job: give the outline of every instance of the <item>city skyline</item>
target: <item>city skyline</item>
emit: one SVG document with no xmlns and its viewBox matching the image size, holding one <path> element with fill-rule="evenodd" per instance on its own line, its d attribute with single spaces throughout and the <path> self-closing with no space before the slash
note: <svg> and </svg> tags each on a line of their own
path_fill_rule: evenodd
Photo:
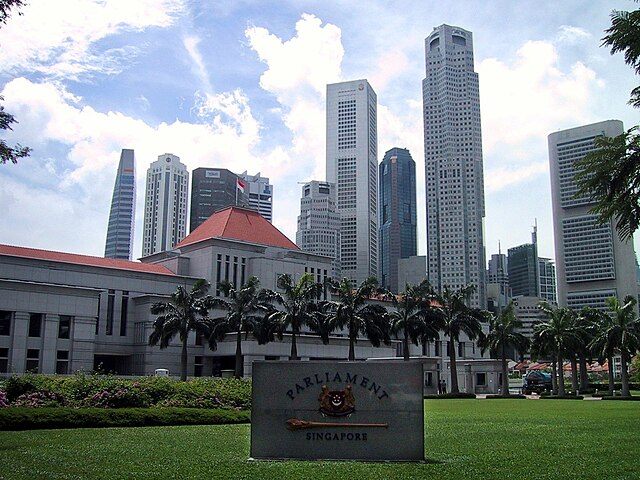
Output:
<svg viewBox="0 0 640 480">
<path fill-rule="evenodd" d="M 256 1 L 224 6 L 197 6 L 178 1 L 136 2 L 135 8 L 117 8 L 117 2 L 64 1 L 55 4 L 33 0 L 0 29 L 0 82 L 5 108 L 21 122 L 5 138 L 33 147 L 32 157 L 0 167 L 0 199 L 7 208 L 0 222 L 0 243 L 102 256 L 111 196 L 121 148 L 135 148 L 138 164 L 136 188 L 143 193 L 145 168 L 163 151 L 175 152 L 189 168 L 214 167 L 261 173 L 275 186 L 273 224 L 293 240 L 296 228 L 300 181 L 324 180 L 324 94 L 327 84 L 357 78 L 367 78 L 378 95 L 378 153 L 397 145 L 411 150 L 418 169 L 418 254 L 426 254 L 420 81 L 424 76 L 424 42 L 435 26 L 445 23 L 473 32 L 476 70 L 479 74 L 485 177 L 487 258 L 497 251 L 499 240 L 504 249 L 525 243 L 537 218 L 540 256 L 555 259 L 546 136 L 551 132 L 609 119 L 621 119 L 627 129 L 637 123 L 637 111 L 625 104 L 638 79 L 620 54 L 612 56 L 599 44 L 612 9 L 633 10 L 638 5 L 623 0 L 606 3 L 565 2 L 550 9 L 526 10 L 510 2 L 492 2 L 480 10 L 465 2 L 387 5 L 375 1 L 364 15 L 352 16 L 344 4 L 282 6 L 271 12 Z M 133 258 L 141 255 L 143 198 L 138 194 Z"/>
</svg>

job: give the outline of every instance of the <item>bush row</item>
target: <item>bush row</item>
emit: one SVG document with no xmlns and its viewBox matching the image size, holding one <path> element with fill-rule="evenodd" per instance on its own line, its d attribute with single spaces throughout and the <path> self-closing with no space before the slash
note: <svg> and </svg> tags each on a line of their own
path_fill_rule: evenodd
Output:
<svg viewBox="0 0 640 480">
<path fill-rule="evenodd" d="M 38 408 L 68 406 L 78 408 L 123 408 L 159 406 L 163 407 L 251 409 L 251 380 L 245 379 L 198 378 L 183 382 L 167 378 L 148 377 L 137 379 L 124 379 L 112 376 L 81 373 L 68 377 L 28 374 L 21 376 L 12 376 L 0 385 L 0 407 L 27 407 Z"/>
<path fill-rule="evenodd" d="M 472 393 L 461 392 L 457 393 L 433 394 L 424 395 L 424 399 L 454 399 L 458 398 L 461 399 L 476 398 L 476 395 Z"/>
<path fill-rule="evenodd" d="M 0 409 L 0 430 L 19 430 L 75 428 L 116 427 L 187 425 L 248 423 L 250 419 L 250 412 L 244 411 L 221 409 L 169 408 L 128 408 L 114 409 L 92 408 L 57 408 L 45 407 L 36 409 L 25 407 L 10 408 Z"/>
</svg>

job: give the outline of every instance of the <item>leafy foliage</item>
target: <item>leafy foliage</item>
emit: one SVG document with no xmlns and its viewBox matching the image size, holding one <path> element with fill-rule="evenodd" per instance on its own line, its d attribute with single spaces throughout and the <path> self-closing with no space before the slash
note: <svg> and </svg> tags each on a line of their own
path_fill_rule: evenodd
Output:
<svg viewBox="0 0 640 480">
<path fill-rule="evenodd" d="M 620 52 L 624 52 L 625 62 L 635 70 L 636 74 L 640 74 L 640 37 L 638 33 L 640 30 L 640 9 L 632 12 L 620 11 L 613 11 L 611 15 L 611 27 L 605 30 L 606 35 L 602 40 L 602 45 L 611 47 L 611 55 Z M 637 87 L 632 90 L 631 95 L 630 104 L 636 107 L 640 107 L 640 87 Z"/>
</svg>

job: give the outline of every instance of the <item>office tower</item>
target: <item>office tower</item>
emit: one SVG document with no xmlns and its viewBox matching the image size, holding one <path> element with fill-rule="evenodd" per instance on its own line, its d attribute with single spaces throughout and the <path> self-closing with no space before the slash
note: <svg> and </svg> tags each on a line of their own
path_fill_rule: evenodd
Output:
<svg viewBox="0 0 640 480">
<path fill-rule="evenodd" d="M 245 185 L 245 192 L 248 196 L 248 207 L 256 210 L 265 218 L 270 222 L 272 222 L 272 211 L 273 207 L 272 202 L 273 190 L 273 186 L 269 184 L 269 178 L 261 177 L 259 172 L 255 175 L 249 175 L 246 171 L 239 175 L 239 176 Z"/>
<path fill-rule="evenodd" d="M 501 253 L 499 248 L 499 254 L 492 254 L 488 264 L 488 282 L 508 286 L 509 282 L 508 269 L 508 263 L 507 256 Z"/>
<path fill-rule="evenodd" d="M 195 168 L 192 173 L 192 180 L 190 214 L 190 233 L 194 230 L 215 212 L 224 208 L 231 206 L 247 207 L 249 205 L 247 184 L 238 175 L 226 169 L 210 168 Z"/>
<path fill-rule="evenodd" d="M 332 267 L 332 278 L 339 280 L 341 276 L 340 261 L 340 216 L 337 212 L 336 201 L 336 192 L 335 185 L 327 182 L 312 181 L 303 185 L 300 206 L 300 214 L 298 218 L 298 226 L 296 234 L 296 243 L 300 249 L 306 252 L 318 254 L 333 258 Z"/>
<path fill-rule="evenodd" d="M 472 284 L 477 288 L 469 303 L 476 307 L 486 307 L 485 281 L 486 269 L 483 235 L 483 221 L 485 214 L 481 128 L 478 76 L 474 69 L 472 33 L 454 26 L 443 25 L 437 28 L 425 39 L 426 77 L 423 81 L 423 109 L 427 226 L 428 279 L 437 290 L 447 286 L 456 289 Z"/>
<path fill-rule="evenodd" d="M 593 140 L 598 136 L 603 135 L 611 137 L 618 136 L 624 132 L 622 121 L 616 120 L 606 121 L 552 133 L 548 138 L 556 261 L 558 306 L 580 308 L 584 306 L 604 308 L 605 299 L 615 295 L 621 300 L 627 295 L 637 296 L 635 276 L 635 255 L 632 242 L 621 242 L 614 222 L 598 223 L 598 216 L 589 211 L 595 205 L 589 196 L 577 196 L 578 189 L 574 179 L 576 171 L 573 163 L 594 149 Z"/>
<path fill-rule="evenodd" d="M 122 149 L 114 187 L 106 239 L 104 257 L 109 258 L 131 260 L 131 256 L 135 215 L 135 162 L 134 149 Z"/>
<path fill-rule="evenodd" d="M 524 296 L 539 297 L 540 295 L 537 247 L 535 243 L 529 243 L 508 249 L 508 272 L 509 284 L 513 296 Z"/>
<path fill-rule="evenodd" d="M 416 180 L 415 163 L 408 150 L 400 148 L 393 148 L 388 150 L 379 166 L 379 209 L 380 213 L 379 246 L 379 277 L 380 285 L 395 293 L 403 292 L 405 285 L 399 283 L 398 270 L 398 259 L 417 256 Z"/>
<path fill-rule="evenodd" d="M 377 97 L 367 80 L 357 80 L 327 85 L 326 134 L 326 181 L 337 185 L 337 207 L 341 220 L 341 266 L 342 276 L 350 279 L 358 284 L 371 276 L 377 276 L 378 264 L 378 215 L 377 206 L 378 198 L 377 165 Z"/>
<path fill-rule="evenodd" d="M 553 304 L 557 304 L 556 281 L 556 276 L 555 265 L 551 259 L 547 258 L 538 257 L 538 269 L 540 281 L 539 282 L 539 295 L 541 299 Z"/>
<path fill-rule="evenodd" d="M 159 156 L 158 160 L 152 163 L 147 171 L 143 244 L 143 256 L 169 250 L 175 246 L 186 234 L 188 181 L 189 177 L 188 171 L 177 156 L 168 153 Z"/>
</svg>

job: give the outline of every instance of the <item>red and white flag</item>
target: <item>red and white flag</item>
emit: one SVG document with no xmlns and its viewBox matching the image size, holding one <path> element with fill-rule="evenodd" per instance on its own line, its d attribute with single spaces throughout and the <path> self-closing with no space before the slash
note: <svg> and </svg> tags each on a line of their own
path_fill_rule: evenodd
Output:
<svg viewBox="0 0 640 480">
<path fill-rule="evenodd" d="M 240 191 L 244 193 L 245 186 L 246 184 L 239 179 L 237 179 L 237 187 Z"/>
</svg>

